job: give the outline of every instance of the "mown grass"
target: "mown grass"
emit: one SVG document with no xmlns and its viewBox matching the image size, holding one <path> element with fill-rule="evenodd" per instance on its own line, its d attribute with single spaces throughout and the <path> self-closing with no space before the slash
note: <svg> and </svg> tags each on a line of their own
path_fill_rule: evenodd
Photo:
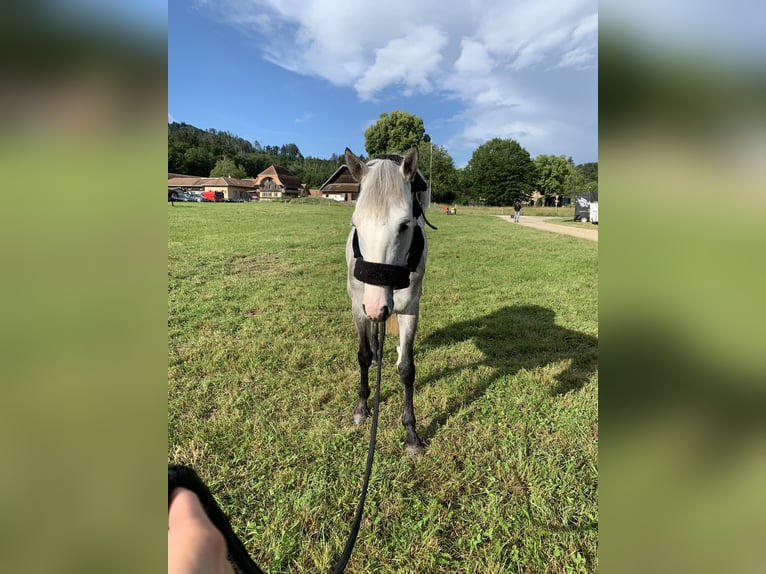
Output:
<svg viewBox="0 0 766 574">
<path fill-rule="evenodd" d="M 394 337 L 386 339 L 377 452 L 363 523 L 347 572 L 413 573 L 590 572 L 597 571 L 597 243 L 512 225 L 481 211 L 451 217 L 434 210 L 427 215 L 440 230 L 428 230 L 429 259 L 414 357 L 417 365 L 415 405 L 419 433 L 428 445 L 424 456 L 414 459 L 405 455 Z M 168 399 L 169 461 L 193 465 L 212 490 L 258 563 L 268 572 L 330 572 L 341 553 L 358 501 L 370 425 L 355 427 L 350 420 L 358 390 L 355 336 L 345 286 L 344 248 L 351 212 L 349 205 L 310 203 L 181 204 L 169 209 L 169 378 Z"/>
<path fill-rule="evenodd" d="M 559 217 L 573 219 L 574 213 L 574 206 L 554 208 L 556 207 L 526 206 L 522 206 L 521 215 L 532 216 Z M 463 206 L 457 205 L 458 215 L 466 214 L 475 215 L 513 215 L 514 211 L 513 206 L 502 206 L 498 207 L 482 206 Z M 434 210 L 440 209 L 443 212 L 444 205 L 433 205 Z"/>
</svg>

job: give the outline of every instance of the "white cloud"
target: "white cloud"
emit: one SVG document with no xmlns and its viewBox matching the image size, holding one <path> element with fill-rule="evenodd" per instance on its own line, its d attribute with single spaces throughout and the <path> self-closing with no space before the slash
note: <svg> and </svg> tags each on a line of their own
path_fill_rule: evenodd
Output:
<svg viewBox="0 0 766 574">
<path fill-rule="evenodd" d="M 485 45 L 475 40 L 467 38 L 462 38 L 461 45 L 462 50 L 460 56 L 456 61 L 454 65 L 455 72 L 461 75 L 471 76 L 472 75 L 487 75 L 492 71 L 493 61 Z"/>
<path fill-rule="evenodd" d="M 302 116 L 295 118 L 295 123 L 300 124 L 305 122 L 313 118 L 313 114 L 310 112 L 305 112 Z"/>
<path fill-rule="evenodd" d="M 556 138 L 587 115 L 595 125 L 595 87 L 590 109 L 567 100 L 575 72 L 589 70 L 587 77 L 595 84 L 598 21 L 596 0 L 473 0 L 469 3 L 445 3 L 440 0 L 424 0 L 416 3 L 336 0 L 204 0 L 207 6 L 215 6 L 220 17 L 246 31 L 264 58 L 279 66 L 298 73 L 322 78 L 336 85 L 353 88 L 361 100 L 374 100 L 387 90 L 400 89 L 402 97 L 433 92 L 459 102 L 464 111 L 449 124 L 453 126 L 452 145 L 481 142 L 490 137 L 518 137 L 523 146 L 536 141 L 560 144 Z M 566 84 L 552 79 L 566 74 Z"/>
<path fill-rule="evenodd" d="M 374 63 L 354 85 L 361 99 L 371 100 L 377 92 L 391 86 L 400 84 L 404 86 L 404 95 L 412 95 L 415 91 L 424 92 L 430 91 L 429 75 L 437 70 L 442 57 L 440 52 L 447 43 L 447 35 L 432 27 L 426 27 L 411 30 L 406 36 L 392 40 L 384 47 L 376 50 Z"/>
<path fill-rule="evenodd" d="M 558 67 L 586 68 L 594 65 L 597 57 L 598 15 L 594 13 L 589 15 L 582 19 L 572 31 L 568 42 L 566 50 L 557 66 Z"/>
<path fill-rule="evenodd" d="M 178 121 L 169 113 L 168 114 L 168 123 L 174 123 Z"/>
</svg>

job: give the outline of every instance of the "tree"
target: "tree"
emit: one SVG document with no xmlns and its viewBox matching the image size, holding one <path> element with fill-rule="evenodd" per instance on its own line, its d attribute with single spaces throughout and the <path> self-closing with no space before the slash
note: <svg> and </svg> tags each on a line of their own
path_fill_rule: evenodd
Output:
<svg viewBox="0 0 766 574">
<path fill-rule="evenodd" d="M 474 152 L 466 167 L 466 175 L 471 195 L 490 205 L 512 205 L 516 200 L 527 201 L 536 185 L 537 175 L 536 167 L 528 152 L 516 140 L 495 138 L 478 147 Z"/>
<path fill-rule="evenodd" d="M 598 162 L 590 162 L 588 163 L 580 164 L 575 167 L 580 173 L 586 182 L 598 182 Z"/>
<path fill-rule="evenodd" d="M 575 168 L 573 168 L 567 178 L 566 184 L 566 192 L 574 199 L 577 193 L 587 192 L 587 183 L 581 172 Z"/>
<path fill-rule="evenodd" d="M 365 131 L 365 148 L 369 156 L 373 157 L 381 154 L 392 153 L 404 153 L 410 148 L 417 145 L 422 140 L 425 130 L 422 118 L 415 116 L 403 111 L 397 110 L 390 113 L 381 113 L 379 120 Z"/>
<path fill-rule="evenodd" d="M 215 164 L 215 160 L 212 154 L 202 147 L 190 147 L 185 152 L 183 166 L 181 173 L 189 175 L 204 176 L 209 173 Z"/>
<path fill-rule="evenodd" d="M 536 157 L 534 161 L 538 174 L 536 185 L 539 192 L 545 195 L 562 195 L 571 190 L 568 187 L 574 167 L 572 159 L 562 155 L 557 156 L 541 154 Z"/>
<path fill-rule="evenodd" d="M 231 160 L 227 158 L 222 158 L 217 161 L 214 167 L 210 172 L 210 177 L 229 177 L 241 179 L 247 177 L 247 173 L 241 166 L 236 164 Z"/>
</svg>

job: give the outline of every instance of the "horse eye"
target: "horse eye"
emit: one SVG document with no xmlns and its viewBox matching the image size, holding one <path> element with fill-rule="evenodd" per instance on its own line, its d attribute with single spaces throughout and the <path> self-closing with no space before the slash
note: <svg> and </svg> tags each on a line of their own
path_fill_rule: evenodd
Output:
<svg viewBox="0 0 766 574">
<path fill-rule="evenodd" d="M 408 226 L 408 224 L 406 223 L 401 223 L 399 226 L 399 230 L 397 230 L 401 233 L 407 230 Z"/>
</svg>

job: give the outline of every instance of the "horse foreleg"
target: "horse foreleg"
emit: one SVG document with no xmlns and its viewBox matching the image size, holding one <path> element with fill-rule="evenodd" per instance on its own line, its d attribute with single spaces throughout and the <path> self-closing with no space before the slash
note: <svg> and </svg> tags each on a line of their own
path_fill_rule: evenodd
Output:
<svg viewBox="0 0 766 574">
<path fill-rule="evenodd" d="M 373 359 L 373 352 L 370 346 L 369 321 L 364 317 L 359 316 L 355 314 L 355 322 L 359 339 L 358 360 L 360 371 L 359 400 L 353 412 L 353 418 L 355 425 L 363 424 L 370 414 L 367 402 L 370 394 L 369 381 L 369 369 Z"/>
<path fill-rule="evenodd" d="M 397 363 L 400 379 L 403 389 L 403 410 L 402 423 L 406 431 L 405 450 L 408 454 L 419 455 L 423 453 L 424 446 L 416 431 L 416 422 L 413 401 L 415 370 L 413 347 L 414 338 L 418 319 L 417 315 L 399 315 L 400 335 L 400 344 L 397 350 L 399 355 Z"/>
</svg>

